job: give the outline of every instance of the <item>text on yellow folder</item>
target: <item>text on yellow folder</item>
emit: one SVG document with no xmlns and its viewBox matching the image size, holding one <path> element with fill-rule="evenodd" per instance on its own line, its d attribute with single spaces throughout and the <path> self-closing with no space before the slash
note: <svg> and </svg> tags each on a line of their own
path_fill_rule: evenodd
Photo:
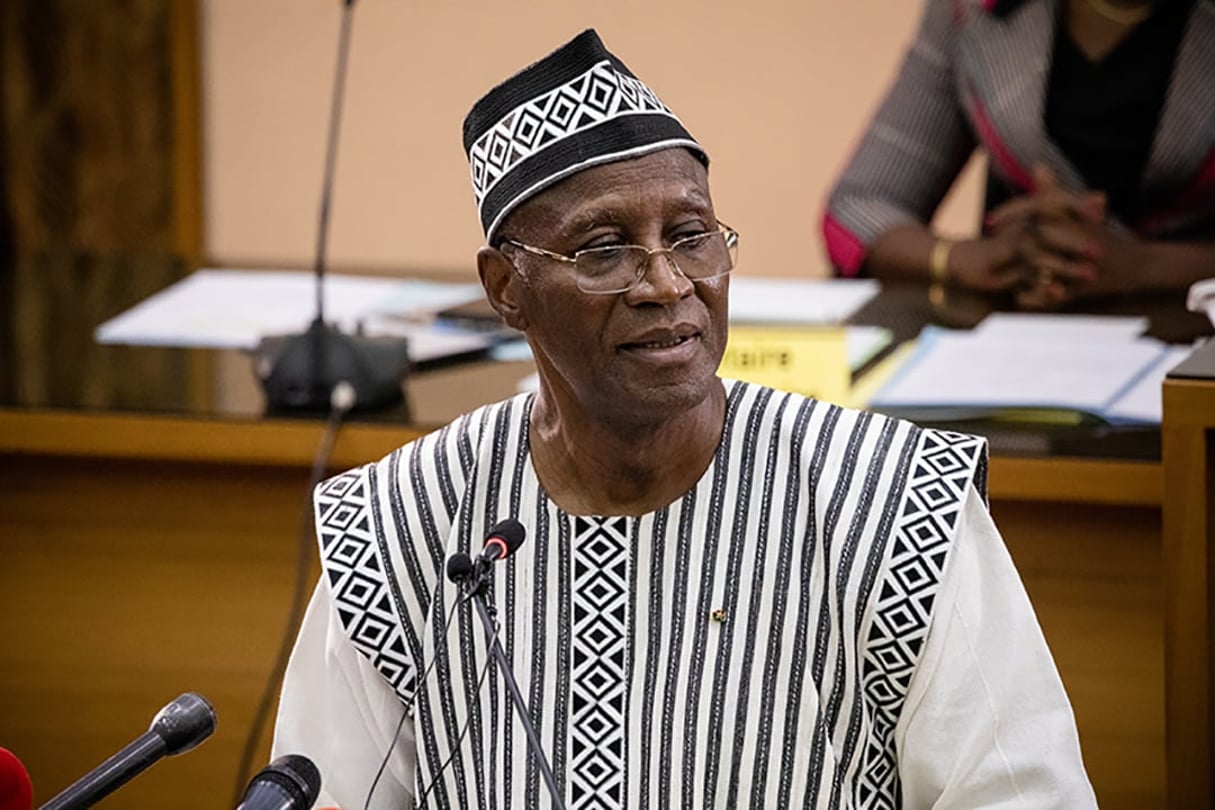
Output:
<svg viewBox="0 0 1215 810">
<path fill-rule="evenodd" d="M 844 327 L 777 328 L 732 324 L 725 353 L 719 368 L 719 376 L 747 381 L 836 403 L 847 402 L 851 378 L 847 355 L 846 334 Z"/>
</svg>

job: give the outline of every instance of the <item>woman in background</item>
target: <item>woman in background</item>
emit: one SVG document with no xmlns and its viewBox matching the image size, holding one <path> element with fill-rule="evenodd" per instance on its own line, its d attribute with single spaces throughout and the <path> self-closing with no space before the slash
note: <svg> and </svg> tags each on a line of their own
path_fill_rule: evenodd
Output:
<svg viewBox="0 0 1215 810">
<path fill-rule="evenodd" d="M 918 278 L 984 293 L 1005 294 L 1021 309 L 1052 309 L 1079 298 L 1126 297 L 1161 291 L 1184 291 L 1193 281 L 1215 275 L 1215 0 L 928 0 L 919 30 L 897 77 L 831 195 L 823 226 L 829 256 L 838 273 L 892 279 Z M 976 147 L 982 146 L 989 159 L 985 224 L 979 237 L 956 242 L 935 236 L 927 224 Z"/>
</svg>

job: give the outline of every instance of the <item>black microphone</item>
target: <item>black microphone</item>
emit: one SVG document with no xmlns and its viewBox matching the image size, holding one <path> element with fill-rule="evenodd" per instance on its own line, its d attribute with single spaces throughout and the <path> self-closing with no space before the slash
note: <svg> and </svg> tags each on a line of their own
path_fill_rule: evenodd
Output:
<svg viewBox="0 0 1215 810">
<path fill-rule="evenodd" d="M 344 334 L 324 321 L 324 284 L 328 227 L 354 0 L 344 0 L 322 185 L 314 267 L 316 304 L 315 316 L 309 328 L 301 334 L 264 337 L 256 351 L 255 372 L 261 381 L 269 412 L 329 412 L 335 386 L 342 382 L 349 383 L 355 394 L 353 409 L 357 411 L 378 410 L 402 406 L 408 419 L 408 405 L 403 394 L 403 382 L 410 365 L 407 340 L 397 337 L 371 337 Z"/>
<path fill-rule="evenodd" d="M 494 525 L 487 536 L 481 551 L 474 561 L 477 575 L 484 575 L 494 563 L 511 555 L 523 542 L 526 536 L 526 531 L 520 522 L 512 518 L 507 518 Z"/>
<path fill-rule="evenodd" d="M 468 554 L 461 552 L 457 552 L 448 559 L 446 567 L 446 574 L 449 580 L 454 583 L 460 583 L 471 579 L 475 572 L 475 566 L 471 558 Z"/>
<path fill-rule="evenodd" d="M 119 788 L 163 757 L 174 755 L 193 749 L 213 733 L 216 725 L 215 713 L 209 702 L 198 694 L 186 692 L 161 709 L 152 720 L 149 730 L 42 806 L 41 810 L 72 810 L 90 807 Z"/>
<path fill-rule="evenodd" d="M 448 558 L 446 569 L 447 578 L 454 583 L 471 583 L 469 590 L 470 594 L 477 591 L 486 583 L 490 569 L 494 563 L 511 555 L 525 541 L 526 531 L 520 522 L 512 518 L 508 518 L 494 525 L 488 534 L 481 550 L 475 559 L 462 552 L 457 552 Z"/>
<path fill-rule="evenodd" d="M 320 773 L 312 761 L 303 755 L 289 754 L 277 758 L 252 778 L 237 810 L 310 810 L 319 795 L 321 783 Z"/>
</svg>

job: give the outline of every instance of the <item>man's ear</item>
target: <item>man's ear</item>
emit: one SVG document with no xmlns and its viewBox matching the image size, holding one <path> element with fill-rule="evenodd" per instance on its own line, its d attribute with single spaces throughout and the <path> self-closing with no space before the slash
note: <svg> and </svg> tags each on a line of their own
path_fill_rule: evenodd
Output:
<svg viewBox="0 0 1215 810">
<path fill-rule="evenodd" d="M 522 332 L 526 330 L 526 321 L 518 304 L 518 276 L 512 264 L 500 250 L 489 246 L 482 246 L 477 253 L 477 261 L 479 276 L 489 302 L 493 308 L 502 318 L 507 325 Z"/>
</svg>

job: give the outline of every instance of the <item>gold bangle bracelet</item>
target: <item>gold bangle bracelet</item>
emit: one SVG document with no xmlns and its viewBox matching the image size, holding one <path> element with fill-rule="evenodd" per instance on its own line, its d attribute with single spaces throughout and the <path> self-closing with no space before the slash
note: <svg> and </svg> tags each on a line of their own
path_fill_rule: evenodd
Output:
<svg viewBox="0 0 1215 810">
<path fill-rule="evenodd" d="M 942 238 L 937 240 L 932 249 L 929 260 L 929 275 L 932 282 L 938 284 L 948 284 L 948 261 L 954 245 L 952 240 Z"/>
</svg>

